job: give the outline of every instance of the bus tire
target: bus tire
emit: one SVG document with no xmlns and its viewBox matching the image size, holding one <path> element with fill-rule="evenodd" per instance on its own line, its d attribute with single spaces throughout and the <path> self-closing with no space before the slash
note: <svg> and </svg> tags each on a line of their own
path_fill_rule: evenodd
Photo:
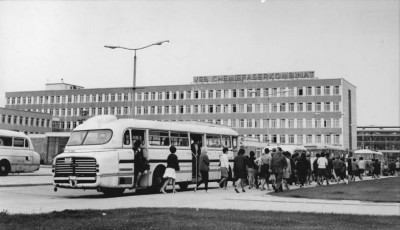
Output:
<svg viewBox="0 0 400 230">
<path fill-rule="evenodd" d="M 189 183 L 187 182 L 181 182 L 183 183 L 179 183 L 179 186 L 182 191 L 186 191 L 188 187 Z"/>
<path fill-rule="evenodd" d="M 111 197 L 120 196 L 124 193 L 125 189 L 123 188 L 102 188 L 101 191 L 106 196 Z"/>
<path fill-rule="evenodd" d="M 155 192 L 161 191 L 160 190 L 163 185 L 164 180 L 163 177 L 165 171 L 165 167 L 161 166 L 160 166 L 158 167 L 157 167 L 153 174 L 152 185 L 152 190 Z"/>
<path fill-rule="evenodd" d="M 7 176 L 10 171 L 11 167 L 10 164 L 7 160 L 4 160 L 0 161 L 0 176 Z"/>
</svg>

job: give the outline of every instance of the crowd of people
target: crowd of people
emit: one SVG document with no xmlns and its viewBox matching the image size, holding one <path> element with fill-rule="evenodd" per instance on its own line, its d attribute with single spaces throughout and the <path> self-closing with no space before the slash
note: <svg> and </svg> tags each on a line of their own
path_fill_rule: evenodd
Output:
<svg viewBox="0 0 400 230">
<path fill-rule="evenodd" d="M 377 158 L 370 161 L 363 160 L 363 157 L 347 159 L 347 166 L 344 158 L 337 156 L 331 156 L 331 154 L 317 153 L 316 158 L 311 161 L 311 156 L 305 152 L 292 154 L 278 147 L 272 149 L 266 148 L 260 157 L 256 158 L 253 150 L 246 154 L 244 149 L 239 149 L 237 156 L 234 158 L 233 169 L 230 167 L 227 148 L 223 148 L 220 157 L 221 180 L 219 182 L 220 188 L 227 189 L 228 180 L 233 180 L 234 189 L 236 193 L 246 192 L 246 187 L 249 189 L 271 190 L 271 186 L 275 192 L 282 192 L 290 189 L 290 186 L 295 185 L 301 188 L 308 186 L 315 182 L 317 186 L 328 185 L 342 182 L 346 184 L 359 180 L 363 180 L 367 173 L 375 179 L 379 179 L 382 172 L 382 163 Z M 176 171 L 179 171 L 179 162 L 175 153 L 177 148 L 170 146 L 170 154 L 167 159 L 167 167 L 164 174 L 165 181 L 159 192 L 166 193 L 165 189 L 168 184 L 172 184 L 174 194 L 176 192 L 175 185 Z M 202 179 L 196 185 L 194 191 L 196 192 L 200 185 L 204 184 L 205 191 L 208 192 L 208 185 L 210 165 L 210 161 L 208 157 L 206 148 L 202 148 L 198 157 L 198 169 Z M 134 144 L 135 160 L 135 184 L 137 188 L 142 175 L 147 173 L 149 167 L 148 163 L 143 163 L 145 158 L 140 150 L 141 143 L 138 141 Z M 400 164 L 398 160 L 389 163 L 387 167 L 393 175 L 400 175 Z"/>
</svg>

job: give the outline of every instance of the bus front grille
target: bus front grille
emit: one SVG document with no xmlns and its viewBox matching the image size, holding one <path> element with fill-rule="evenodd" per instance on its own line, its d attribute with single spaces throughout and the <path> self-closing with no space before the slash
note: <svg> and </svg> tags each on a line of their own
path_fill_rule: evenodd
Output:
<svg viewBox="0 0 400 230">
<path fill-rule="evenodd" d="M 92 158 L 76 157 L 69 157 L 65 158 L 59 158 L 56 160 L 55 169 L 55 177 L 67 177 L 71 176 L 82 177 L 96 177 L 96 159 Z"/>
</svg>

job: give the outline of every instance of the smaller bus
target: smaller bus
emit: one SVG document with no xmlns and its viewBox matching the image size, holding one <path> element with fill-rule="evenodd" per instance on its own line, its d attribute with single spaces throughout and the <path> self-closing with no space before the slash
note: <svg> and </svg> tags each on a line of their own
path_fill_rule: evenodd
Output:
<svg viewBox="0 0 400 230">
<path fill-rule="evenodd" d="M 31 141 L 29 137 L 23 133 L 18 131 L 4 130 L 0 129 L 0 176 L 6 176 L 10 173 L 16 173 L 31 172 L 39 170 L 40 166 L 40 155 L 36 152 L 35 152 Z"/>
<path fill-rule="evenodd" d="M 286 151 L 290 152 L 291 156 L 295 155 L 295 156 L 299 155 L 298 156 L 302 154 L 300 153 L 304 153 L 303 152 L 307 154 L 308 152 L 307 148 L 306 148 L 302 145 L 281 145 L 277 144 L 279 145 L 272 145 L 268 146 L 268 147 L 270 151 L 274 148 L 280 147 L 283 150 L 281 151 Z"/>
<path fill-rule="evenodd" d="M 344 147 L 340 146 L 325 144 L 314 144 L 310 145 L 304 145 L 304 146 L 311 155 L 311 159 L 315 159 L 317 153 L 321 153 L 324 152 L 325 154 L 329 154 L 330 157 L 338 157 L 343 158 L 346 156 L 347 152 L 347 151 Z"/>
<path fill-rule="evenodd" d="M 169 149 L 171 145 L 175 146 L 180 168 L 176 173 L 176 183 L 183 189 L 187 189 L 188 185 L 195 183 L 198 179 L 198 153 L 192 153 L 194 145 L 207 148 L 207 154 L 210 160 L 209 181 L 220 181 L 221 175 L 219 161 L 223 146 L 228 148 L 228 158 L 231 163 L 238 146 L 238 133 L 230 128 L 209 123 L 187 122 L 167 122 L 132 119 L 120 119 L 112 115 L 100 115 L 87 120 L 73 130 L 63 153 L 56 156 L 53 162 L 53 175 L 54 191 L 58 188 L 81 189 L 96 189 L 106 195 L 116 196 L 121 194 L 127 189 L 133 189 L 137 191 L 148 188 L 158 192 L 163 184 L 163 175 L 166 168 L 167 158 L 170 153 Z M 138 187 L 135 186 L 134 164 L 135 160 L 133 145 L 139 139 L 142 144 L 141 148 L 150 165 L 148 172 L 138 179 Z"/>
<path fill-rule="evenodd" d="M 245 155 L 249 155 L 252 150 L 255 154 L 255 157 L 258 158 L 261 156 L 265 148 L 268 147 L 268 143 L 259 141 L 257 138 L 241 137 L 239 137 L 239 146 L 240 148 L 245 150 Z"/>
<path fill-rule="evenodd" d="M 371 171 L 372 161 L 376 159 L 382 164 L 384 163 L 384 158 L 383 153 L 380 152 L 367 149 L 360 149 L 362 150 L 358 150 L 354 151 L 352 159 L 353 158 L 356 158 L 354 159 L 359 160 L 361 156 L 366 162 L 366 171 L 367 175 L 372 173 Z"/>
</svg>

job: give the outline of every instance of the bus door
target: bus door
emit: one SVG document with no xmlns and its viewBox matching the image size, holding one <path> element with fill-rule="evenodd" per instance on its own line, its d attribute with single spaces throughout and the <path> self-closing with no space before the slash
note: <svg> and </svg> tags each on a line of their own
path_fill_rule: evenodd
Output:
<svg viewBox="0 0 400 230">
<path fill-rule="evenodd" d="M 197 171 L 199 165 L 198 158 L 201 152 L 201 148 L 203 144 L 203 135 L 201 134 L 190 134 L 191 145 L 192 159 L 192 178 L 196 178 L 196 174 L 198 176 L 199 174 L 198 169 Z M 197 166 L 196 164 L 197 161 Z"/>
</svg>

